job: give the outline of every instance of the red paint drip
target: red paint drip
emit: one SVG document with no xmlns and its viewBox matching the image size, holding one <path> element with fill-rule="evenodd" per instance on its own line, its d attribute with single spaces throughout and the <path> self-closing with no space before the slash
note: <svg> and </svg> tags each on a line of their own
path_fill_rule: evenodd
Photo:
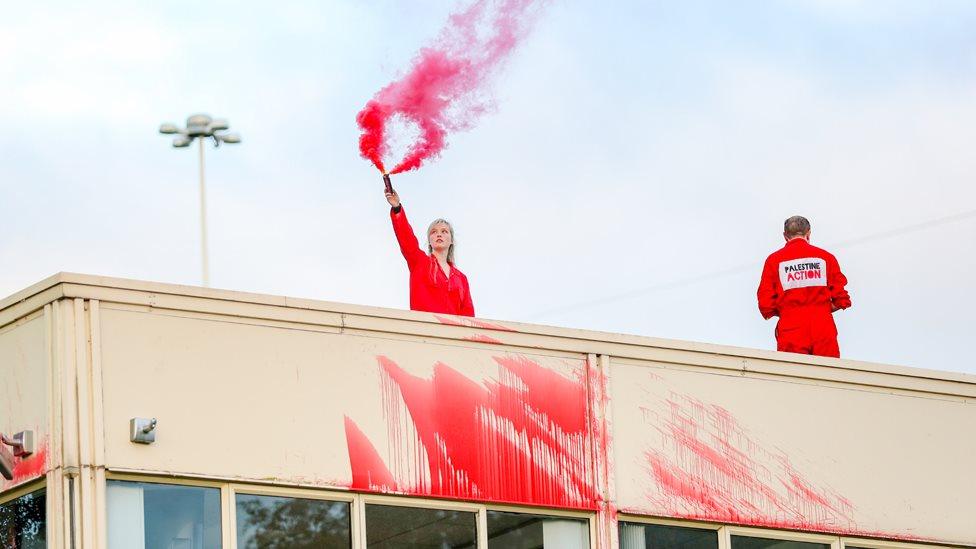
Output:
<svg viewBox="0 0 976 549">
<path fill-rule="evenodd" d="M 368 486 L 383 490 L 397 490 L 397 485 L 375 448 L 366 436 L 347 415 L 344 419 L 346 437 L 353 481 L 353 486 Z"/>
<path fill-rule="evenodd" d="M 468 317 L 451 317 L 434 314 L 435 319 L 442 324 L 446 325 L 467 327 L 488 329 L 507 332 L 518 332 L 515 329 L 505 326 Z"/>
<path fill-rule="evenodd" d="M 586 416 L 584 412 L 587 408 L 585 384 L 583 379 L 572 380 L 525 357 L 517 356 L 494 357 L 495 362 L 503 368 L 502 374 L 508 373 L 513 374 L 515 378 L 508 377 L 509 386 L 515 386 L 516 378 L 524 384 L 524 391 L 519 394 L 532 409 L 546 416 L 566 433 L 583 434 L 586 424 Z"/>
<path fill-rule="evenodd" d="M 710 406 L 691 397 L 672 394 L 666 401 L 670 414 L 660 419 L 663 447 L 646 453 L 648 466 L 660 489 L 660 494 L 650 496 L 651 500 L 665 509 L 669 516 L 731 522 L 753 525 L 820 531 L 852 532 L 856 530 L 851 502 L 826 487 L 818 487 L 801 475 L 781 452 L 769 451 L 753 440 L 728 411 L 718 406 Z M 778 468 L 767 468 L 768 463 L 779 464 Z"/>
<path fill-rule="evenodd" d="M 474 327 L 509 332 L 516 332 L 517 330 L 498 324 L 484 321 L 472 318 L 468 318 L 467 320 L 470 325 Z"/>
<path fill-rule="evenodd" d="M 503 344 L 503 342 L 495 338 L 486 335 L 480 334 L 476 334 L 465 337 L 464 339 L 469 341 L 476 342 L 492 344 Z"/>
<path fill-rule="evenodd" d="M 399 491 L 411 494 L 590 509 L 596 506 L 588 451 L 590 441 L 586 429 L 585 385 L 548 370 L 525 357 L 495 357 L 499 367 L 498 380 L 478 384 L 442 362 L 437 364 L 430 380 L 409 374 L 391 360 L 381 355 L 378 359 L 384 379 L 385 411 L 388 421 L 391 452 L 390 462 Z M 372 481 L 374 474 L 362 472 L 364 468 L 377 467 L 381 476 L 388 466 L 373 462 L 353 465 L 353 489 L 383 490 L 383 486 Z M 359 449 L 350 451 L 350 459 L 369 461 L 374 458 L 361 450 L 362 441 L 353 440 Z"/>
<path fill-rule="evenodd" d="M 411 68 L 404 76 L 381 89 L 356 117 L 361 130 L 360 153 L 381 171 L 385 171 L 383 159 L 388 152 L 387 133 L 391 117 L 400 116 L 416 125 L 420 132 L 417 141 L 410 146 L 405 156 L 389 173 L 398 173 L 419 168 L 424 162 L 437 157 L 446 146 L 448 132 L 471 128 L 491 104 L 485 85 L 527 32 L 533 19 L 532 7 L 537 3 L 533 0 L 505 0 L 498 2 L 475 0 L 469 7 L 452 15 L 434 43 L 420 51 Z"/>
<path fill-rule="evenodd" d="M 45 475 L 47 470 L 48 458 L 49 451 L 47 442 L 43 442 L 34 454 L 26 457 L 16 457 L 12 471 L 13 479 L 8 481 L 4 479 L 0 478 L 0 492 L 35 479 Z"/>
<path fill-rule="evenodd" d="M 790 481 L 789 485 L 784 484 L 790 492 L 797 495 L 803 499 L 823 506 L 836 511 L 835 505 L 829 501 L 827 496 L 823 495 L 813 488 L 808 485 L 806 480 L 804 479 L 787 462 L 783 464 Z M 847 499 L 839 499 L 843 506 Z"/>
</svg>

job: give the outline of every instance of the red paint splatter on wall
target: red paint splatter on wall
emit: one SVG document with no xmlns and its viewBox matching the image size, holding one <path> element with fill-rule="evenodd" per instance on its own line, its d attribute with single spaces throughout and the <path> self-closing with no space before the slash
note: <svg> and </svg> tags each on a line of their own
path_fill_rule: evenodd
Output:
<svg viewBox="0 0 976 549">
<path fill-rule="evenodd" d="M 48 461 L 48 442 L 41 443 L 36 452 L 24 458 L 20 457 L 15 458 L 14 465 L 12 472 L 13 479 L 8 481 L 0 477 L 0 491 L 4 491 L 15 486 L 19 485 L 42 476 L 46 473 Z"/>
<path fill-rule="evenodd" d="M 828 487 L 816 485 L 801 475 L 781 451 L 767 449 L 755 441 L 728 411 L 721 407 L 704 403 L 692 397 L 672 394 L 666 402 L 668 413 L 658 419 L 663 445 L 646 453 L 648 467 L 660 491 L 648 497 L 671 516 L 806 530 L 851 532 L 857 530 L 850 502 Z"/>
<path fill-rule="evenodd" d="M 445 147 L 448 133 L 472 127 L 481 115 L 489 110 L 491 103 L 486 84 L 528 31 L 534 18 L 535 6 L 542 3 L 535 0 L 474 0 L 465 8 L 453 14 L 433 44 L 421 50 L 407 73 L 378 91 L 357 116 L 357 122 L 361 130 L 360 154 L 385 173 L 384 158 L 389 153 L 388 138 L 390 121 L 397 116 L 416 125 L 420 135 L 389 173 L 396 173 L 419 168 L 425 161 L 437 157 Z"/>
<path fill-rule="evenodd" d="M 494 357 L 498 370 L 497 378 L 477 383 L 444 363 L 436 363 L 431 379 L 422 378 L 408 373 L 387 357 L 379 356 L 383 386 L 385 415 L 387 419 L 390 456 L 386 463 L 377 462 L 378 455 L 353 422 L 347 421 L 346 428 L 353 473 L 353 489 L 387 491 L 392 477 L 397 491 L 413 494 L 588 509 L 595 508 L 595 493 L 592 482 L 591 443 L 586 425 L 587 411 L 583 368 L 578 368 L 579 379 L 570 379 L 523 356 Z"/>
</svg>

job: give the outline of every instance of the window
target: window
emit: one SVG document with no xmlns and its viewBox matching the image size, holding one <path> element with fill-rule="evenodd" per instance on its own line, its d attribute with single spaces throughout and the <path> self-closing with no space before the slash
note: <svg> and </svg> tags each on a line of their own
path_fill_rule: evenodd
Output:
<svg viewBox="0 0 976 549">
<path fill-rule="evenodd" d="M 488 543 L 489 549 L 535 549 L 539 548 L 560 549 L 589 549 L 589 535 L 588 522 L 582 519 L 493 511 L 487 511 Z"/>
<path fill-rule="evenodd" d="M 650 524 L 619 522 L 619 540 L 621 549 L 718 549 L 718 532 L 714 530 Z"/>
<path fill-rule="evenodd" d="M 311 499 L 258 495 L 236 494 L 236 513 L 237 545 L 239 549 L 343 549 L 351 547 L 350 503 Z"/>
<path fill-rule="evenodd" d="M 748 536 L 743 536 L 731 535 L 731 549 L 831 549 L 831 544 L 827 543 L 819 543 L 788 540 L 772 539 Z"/>
<path fill-rule="evenodd" d="M 46 547 L 46 495 L 44 490 L 39 490 L 9 501 L 0 505 L 0 545 L 5 549 L 42 549 Z"/>
<path fill-rule="evenodd" d="M 491 509 L 483 504 L 352 494 L 300 488 L 266 487 L 226 482 L 159 479 L 129 475 L 108 478 L 106 486 L 107 549 L 222 549 L 224 540 L 240 549 L 351 549 L 355 547 L 380 549 L 590 549 L 591 518 L 588 514 L 557 511 L 552 515 Z M 718 549 L 714 547 L 688 545 L 663 549 Z M 479 538 L 488 540 L 485 547 L 479 547 Z M 0 537 L 0 549 L 8 548 Z M 43 498 L 37 506 L 43 512 Z"/>
<path fill-rule="evenodd" d="M 213 488 L 137 482 L 109 481 L 107 485 L 108 527 L 108 545 L 110 549 L 221 549 L 221 524 L 220 489 Z"/>
<path fill-rule="evenodd" d="M 418 549 L 474 549 L 477 544 L 477 516 L 475 512 L 367 504 L 365 508 L 367 547 L 373 549 L 398 549 L 406 547 Z"/>
</svg>

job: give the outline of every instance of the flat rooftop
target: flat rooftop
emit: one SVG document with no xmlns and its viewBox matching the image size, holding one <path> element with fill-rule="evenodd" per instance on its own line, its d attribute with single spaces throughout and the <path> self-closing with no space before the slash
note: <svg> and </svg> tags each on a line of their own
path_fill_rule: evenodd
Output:
<svg viewBox="0 0 976 549">
<path fill-rule="evenodd" d="M 566 328 L 501 320 L 462 317 L 308 299 L 65 272 L 61 272 L 0 300 L 0 327 L 32 314 L 49 303 L 64 298 L 89 299 L 164 309 L 182 310 L 269 320 L 334 326 L 344 330 L 386 331 L 468 341 L 474 344 L 500 344 L 518 347 L 611 355 L 620 358 L 650 359 L 661 362 L 727 370 L 738 370 L 744 375 L 754 374 L 806 378 L 976 398 L 976 375 L 729 346 L 642 336 Z"/>
</svg>

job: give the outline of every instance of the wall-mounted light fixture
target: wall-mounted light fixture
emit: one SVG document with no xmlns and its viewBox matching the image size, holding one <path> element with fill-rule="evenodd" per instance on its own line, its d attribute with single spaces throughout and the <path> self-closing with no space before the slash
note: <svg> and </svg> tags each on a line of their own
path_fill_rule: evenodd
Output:
<svg viewBox="0 0 976 549">
<path fill-rule="evenodd" d="M 157 418 L 132 418 L 130 421 L 130 441 L 135 443 L 148 444 L 153 443 L 155 440 L 157 422 Z"/>
<path fill-rule="evenodd" d="M 5 445 L 13 447 L 13 455 L 17 457 L 27 457 L 36 451 L 35 443 L 34 430 L 26 430 L 17 433 L 10 437 L 0 434 L 0 440 Z"/>
<path fill-rule="evenodd" d="M 26 458 L 35 452 L 36 448 L 36 443 L 33 430 L 26 430 L 9 437 L 0 433 L 0 473 L 6 480 L 13 480 L 13 473 L 15 457 Z M 6 446 L 10 446 L 14 451 L 7 450 Z"/>
</svg>

